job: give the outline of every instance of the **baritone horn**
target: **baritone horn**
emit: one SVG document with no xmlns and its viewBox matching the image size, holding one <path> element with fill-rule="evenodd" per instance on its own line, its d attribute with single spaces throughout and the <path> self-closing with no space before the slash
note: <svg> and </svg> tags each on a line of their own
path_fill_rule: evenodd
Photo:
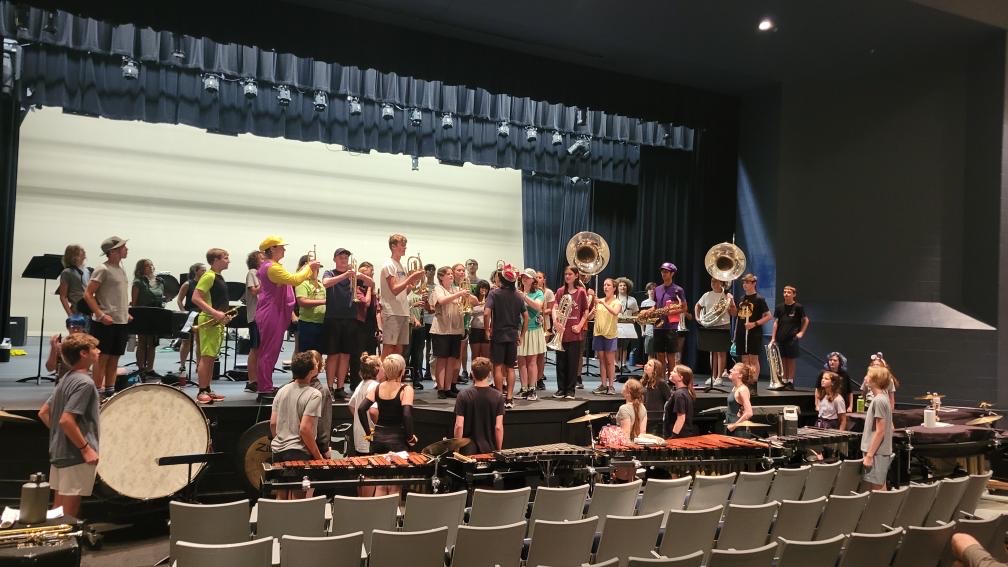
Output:
<svg viewBox="0 0 1008 567">
<path fill-rule="evenodd" d="M 572 296 L 568 293 L 562 297 L 556 308 L 556 314 L 553 327 L 554 331 L 554 336 L 547 345 L 548 348 L 559 352 L 565 351 L 562 345 L 563 335 L 573 307 L 573 301 Z"/>
<path fill-rule="evenodd" d="M 424 272 L 424 265 L 418 253 L 417 255 L 408 257 L 407 259 L 406 268 L 407 276 L 411 275 L 416 272 Z M 422 290 L 426 283 L 425 278 L 421 278 L 409 288 L 417 294 L 422 293 Z"/>
<path fill-rule="evenodd" d="M 569 265 L 574 266 L 583 275 L 594 276 L 603 271 L 609 262 L 610 257 L 608 244 L 603 237 L 593 232 L 583 231 L 572 236 L 566 246 L 566 255 Z"/>
</svg>

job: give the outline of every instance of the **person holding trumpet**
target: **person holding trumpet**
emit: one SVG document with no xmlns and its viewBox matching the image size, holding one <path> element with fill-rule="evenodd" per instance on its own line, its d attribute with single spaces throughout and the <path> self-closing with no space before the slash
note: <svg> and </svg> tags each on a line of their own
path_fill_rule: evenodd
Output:
<svg viewBox="0 0 1008 567">
<path fill-rule="evenodd" d="M 229 255 L 226 250 L 219 248 L 211 248 L 205 253 L 209 268 L 198 281 L 193 297 L 193 302 L 200 310 L 196 325 L 200 333 L 199 350 L 200 354 L 197 366 L 198 386 L 197 403 L 208 404 L 224 399 L 223 395 L 211 391 L 210 385 L 214 364 L 218 356 L 224 336 L 226 324 L 230 321 L 231 315 L 228 310 L 229 302 L 227 285 L 220 273 L 229 267 Z"/>
<path fill-rule="evenodd" d="M 422 280 L 425 274 L 422 268 L 407 274 L 401 263 L 401 259 L 406 255 L 407 238 L 401 234 L 391 234 L 388 241 L 391 257 L 383 264 L 380 280 L 380 297 L 382 313 L 382 348 L 381 355 L 383 359 L 391 354 L 403 354 L 405 346 L 409 344 L 410 334 L 409 318 L 410 310 L 408 290 Z"/>
<path fill-rule="evenodd" d="M 335 250 L 333 258 L 335 268 L 324 271 L 322 283 L 325 289 L 326 306 L 325 321 L 326 340 L 322 352 L 326 353 L 326 377 L 331 390 L 335 384 L 334 397 L 341 400 L 349 397 L 344 389 L 344 385 L 352 356 L 359 356 L 362 349 L 361 340 L 364 324 L 358 317 L 359 308 L 367 298 L 353 280 L 362 281 L 368 285 L 372 285 L 372 279 L 356 271 L 356 267 L 350 264 L 351 252 L 345 248 L 341 247 Z"/>
</svg>

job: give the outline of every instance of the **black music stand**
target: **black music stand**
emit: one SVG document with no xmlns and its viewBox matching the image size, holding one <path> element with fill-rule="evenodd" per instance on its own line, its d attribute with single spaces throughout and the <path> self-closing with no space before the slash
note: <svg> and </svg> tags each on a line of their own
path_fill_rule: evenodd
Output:
<svg viewBox="0 0 1008 567">
<path fill-rule="evenodd" d="M 132 317 L 132 321 L 128 324 L 128 329 L 130 333 L 138 335 L 151 335 L 159 338 L 171 336 L 173 331 L 172 311 L 161 307 L 129 307 L 129 313 Z M 140 381 L 143 382 L 143 376 L 140 374 Z M 142 371 L 138 368 L 138 373 Z"/>
<path fill-rule="evenodd" d="M 47 280 L 58 278 L 63 269 L 62 260 L 62 255 L 54 254 L 45 254 L 33 257 L 22 273 L 22 278 L 43 279 L 42 307 L 40 321 L 39 351 L 37 372 L 35 376 L 18 379 L 17 383 L 24 383 L 34 380 L 38 386 L 42 380 L 55 381 L 52 376 L 43 376 L 41 372 L 42 366 L 42 351 L 44 340 L 45 301 L 47 293 Z"/>
<path fill-rule="evenodd" d="M 182 330 L 189 317 L 190 312 L 186 311 L 171 311 L 172 327 L 172 332 L 171 336 L 174 338 L 183 339 L 188 338 L 190 341 L 190 347 L 186 367 L 187 368 L 184 377 L 182 373 L 178 374 L 179 379 L 184 378 L 185 380 L 182 386 L 197 385 L 191 380 L 192 376 L 192 367 L 194 363 L 194 356 L 195 346 L 191 329 L 184 332 Z"/>
</svg>

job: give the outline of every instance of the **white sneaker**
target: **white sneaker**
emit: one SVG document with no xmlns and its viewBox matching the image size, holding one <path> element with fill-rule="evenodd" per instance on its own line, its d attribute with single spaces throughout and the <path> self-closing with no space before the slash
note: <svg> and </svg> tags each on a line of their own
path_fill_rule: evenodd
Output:
<svg viewBox="0 0 1008 567">
<path fill-rule="evenodd" d="M 717 387 L 722 385 L 723 383 L 723 379 L 720 377 L 719 377 L 713 381 L 713 386 Z"/>
<path fill-rule="evenodd" d="M 706 386 L 711 386 L 713 383 L 713 378 L 708 378 L 704 383 L 703 385 Z M 720 381 L 720 378 L 717 380 Z"/>
</svg>

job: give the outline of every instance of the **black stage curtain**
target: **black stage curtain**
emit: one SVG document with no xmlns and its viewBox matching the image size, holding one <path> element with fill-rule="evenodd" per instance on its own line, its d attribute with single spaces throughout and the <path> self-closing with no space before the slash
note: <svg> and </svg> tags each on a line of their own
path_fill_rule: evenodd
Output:
<svg viewBox="0 0 1008 567">
<path fill-rule="evenodd" d="M 562 281 L 562 271 L 566 265 L 565 247 L 569 238 L 590 224 L 591 188 L 589 183 L 573 183 L 568 177 L 547 177 L 524 172 L 522 180 L 523 238 L 524 265 L 544 272 L 548 285 L 554 290 Z"/>
<path fill-rule="evenodd" d="M 23 116 L 20 106 L 15 96 L 3 94 L 0 98 L 0 166 L 0 218 L 2 230 L 0 245 L 5 252 L 13 250 L 19 140 L 20 126 Z M 0 282 L 0 338 L 10 336 L 9 330 L 11 307 L 13 263 L 12 253 L 0 254 Z"/>
</svg>

